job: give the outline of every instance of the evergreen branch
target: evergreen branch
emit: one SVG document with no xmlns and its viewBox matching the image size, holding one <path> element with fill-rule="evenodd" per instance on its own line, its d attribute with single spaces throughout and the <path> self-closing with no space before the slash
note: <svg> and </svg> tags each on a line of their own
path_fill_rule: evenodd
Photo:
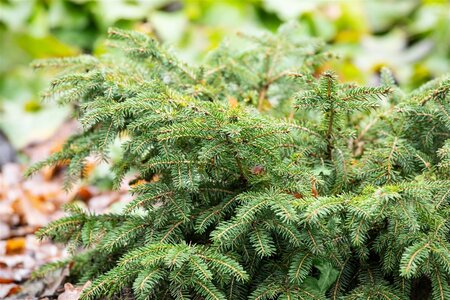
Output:
<svg viewBox="0 0 450 300">
<path fill-rule="evenodd" d="M 312 255 L 309 253 L 300 253 L 296 255 L 295 255 L 291 262 L 289 272 L 290 279 L 291 283 L 296 283 L 297 285 L 301 284 L 308 274 L 309 273 L 312 266 Z"/>
<path fill-rule="evenodd" d="M 176 228 L 181 225 L 186 221 L 184 220 L 182 220 L 172 225 L 162 238 L 160 239 L 159 243 L 161 243 L 165 242 L 165 241 Z"/>
<path fill-rule="evenodd" d="M 125 212 L 128 213 L 148 202 L 153 202 L 162 198 L 166 196 L 171 196 L 175 193 L 172 191 L 165 191 L 151 196 L 139 197 L 137 198 L 133 201 L 129 203 L 125 209 Z"/>
<path fill-rule="evenodd" d="M 345 270 L 350 260 L 350 257 L 347 257 L 346 259 L 340 267 L 339 273 L 337 278 L 331 290 L 331 295 L 333 300 L 338 300 L 339 297 L 338 294 L 342 288 L 341 280 L 342 280 L 345 274 Z"/>
<path fill-rule="evenodd" d="M 427 257 L 430 251 L 429 244 L 428 242 L 423 242 L 421 243 L 417 243 L 412 246 L 407 248 L 402 257 L 401 264 L 401 274 L 407 278 L 413 276 L 418 268 L 420 263 Z"/>
<path fill-rule="evenodd" d="M 148 296 L 161 279 L 166 275 L 166 272 L 160 268 L 154 268 L 156 269 L 143 270 L 134 281 L 133 288 L 135 293 L 138 297 L 138 300 L 143 300 L 148 298 Z"/>
<path fill-rule="evenodd" d="M 219 255 L 215 254 L 215 256 L 217 256 L 220 258 L 215 258 L 211 256 L 207 256 L 199 254 L 197 255 L 202 258 L 208 262 L 210 262 L 215 266 L 219 265 L 217 266 L 223 267 L 219 269 L 223 271 L 224 271 L 236 277 L 239 281 L 244 282 L 248 280 L 249 278 L 248 274 L 245 271 L 238 263 L 234 262 L 227 257 L 223 255 Z"/>
<path fill-rule="evenodd" d="M 225 296 L 217 290 L 214 286 L 201 281 L 202 280 L 196 280 L 195 282 L 195 286 L 194 286 L 198 293 L 205 297 L 205 300 L 226 300 Z"/>
<path fill-rule="evenodd" d="M 72 217 L 67 217 L 53 222 L 36 232 L 36 236 L 40 239 L 42 239 L 49 236 L 56 235 L 58 231 L 67 231 L 69 227 L 70 228 L 77 227 L 82 224 L 83 224 L 83 220 L 76 216 L 70 216 Z"/>
</svg>

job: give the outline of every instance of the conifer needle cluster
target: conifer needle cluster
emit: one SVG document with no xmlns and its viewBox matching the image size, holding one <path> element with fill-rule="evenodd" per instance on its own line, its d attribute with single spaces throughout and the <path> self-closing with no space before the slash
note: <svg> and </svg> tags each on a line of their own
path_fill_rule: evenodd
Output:
<svg viewBox="0 0 450 300">
<path fill-rule="evenodd" d="M 108 161 L 110 145 L 120 137 L 123 154 L 112 166 L 117 187 L 129 171 L 137 175 L 132 191 L 134 198 L 121 213 L 95 214 L 75 206 L 68 206 L 69 215 L 40 230 L 37 236 L 68 244 L 72 255 L 68 260 L 49 264 L 37 272 L 36 277 L 71 262 L 71 275 L 81 282 L 93 281 L 80 297 L 85 300 L 116 296 L 130 289 L 136 299 L 262 300 L 267 299 L 450 299 L 450 80 L 448 76 L 436 79 L 409 94 L 398 87 L 389 71 L 383 69 L 379 87 L 363 87 L 341 82 L 333 72 L 318 73 L 318 67 L 332 56 L 321 41 L 301 38 L 295 25 L 287 24 L 276 33 L 253 36 L 242 35 L 242 47 L 238 48 L 224 44 L 210 54 L 202 66 L 189 66 L 153 39 L 143 34 L 115 29 L 110 29 L 111 49 L 101 57 L 86 56 L 36 62 L 35 67 L 58 67 L 62 73 L 53 82 L 46 96 L 62 104 L 72 103 L 83 130 L 66 141 L 62 150 L 30 169 L 30 174 L 46 165 L 66 165 L 67 187 L 83 175 L 87 157 L 97 156 Z"/>
</svg>

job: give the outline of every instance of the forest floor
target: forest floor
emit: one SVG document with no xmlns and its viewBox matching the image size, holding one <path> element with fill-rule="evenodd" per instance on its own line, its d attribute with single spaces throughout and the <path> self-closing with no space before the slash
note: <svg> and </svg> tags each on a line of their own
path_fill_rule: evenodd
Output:
<svg viewBox="0 0 450 300">
<path fill-rule="evenodd" d="M 0 171 L 0 299 L 42 299 L 77 300 L 83 287 L 75 287 L 66 281 L 71 272 L 68 267 L 60 271 L 49 274 L 44 279 L 30 280 L 33 271 L 43 264 L 67 257 L 67 253 L 62 245 L 56 244 L 48 240 L 38 241 L 34 234 L 37 230 L 52 221 L 64 216 L 63 205 L 75 201 L 91 212 L 100 213 L 110 212 L 114 205 L 118 206 L 129 201 L 128 186 L 124 185 L 119 191 L 112 191 L 90 184 L 85 180 L 78 183 L 68 192 L 63 190 L 64 167 L 46 168 L 29 179 L 24 179 L 23 174 L 28 166 L 17 162 L 10 162 L 2 165 Z M 19 152 L 29 158 L 30 162 L 35 162 L 43 159 L 60 148 L 67 137 L 76 130 L 76 124 L 69 120 L 50 139 L 38 142 L 28 146 Z M 97 167 L 96 160 L 88 163 L 87 174 Z"/>
</svg>

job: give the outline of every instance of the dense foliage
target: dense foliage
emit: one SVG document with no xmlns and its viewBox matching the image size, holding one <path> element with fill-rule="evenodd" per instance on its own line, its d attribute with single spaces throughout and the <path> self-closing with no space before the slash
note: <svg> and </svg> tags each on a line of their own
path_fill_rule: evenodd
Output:
<svg viewBox="0 0 450 300">
<path fill-rule="evenodd" d="M 323 61 L 333 57 L 320 41 L 301 39 L 294 25 L 285 25 L 275 34 L 242 37 L 242 46 L 237 49 L 224 45 L 209 55 L 207 63 L 199 67 L 188 66 L 146 35 L 115 29 L 109 31 L 114 48 L 100 58 L 85 56 L 67 59 L 39 61 L 34 66 L 61 67 L 62 73 L 53 83 L 47 96 L 61 103 L 74 102 L 83 131 L 69 139 L 62 150 L 31 169 L 30 173 L 46 165 L 67 164 L 67 185 L 83 175 L 86 157 L 97 156 L 108 161 L 109 146 L 120 137 L 124 154 L 112 165 L 118 187 L 127 173 L 136 174 L 132 183 L 135 199 L 119 214 L 96 215 L 74 206 L 68 207 L 70 214 L 39 231 L 38 235 L 69 244 L 72 255 L 69 260 L 48 265 L 35 275 L 40 275 L 71 262 L 71 273 L 81 281 L 94 280 L 82 295 L 82 299 L 93 299 L 120 294 L 129 288 L 140 299 L 450 299 L 450 126 L 449 77 L 439 78 L 408 94 L 398 89 L 390 72 L 383 70 L 379 87 L 362 87 L 340 82 L 332 72 L 317 74 L 316 69 Z"/>
</svg>

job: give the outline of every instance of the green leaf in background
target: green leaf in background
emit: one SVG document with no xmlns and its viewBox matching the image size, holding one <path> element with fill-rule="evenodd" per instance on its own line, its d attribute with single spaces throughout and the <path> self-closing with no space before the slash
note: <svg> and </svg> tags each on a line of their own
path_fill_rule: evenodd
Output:
<svg viewBox="0 0 450 300">
<path fill-rule="evenodd" d="M 0 122 L 0 128 L 2 128 L 10 139 L 16 149 L 20 149 L 32 142 L 42 141 L 52 136 L 57 128 L 59 127 L 70 114 L 70 107 L 60 107 L 52 105 L 47 106 L 35 112 L 28 112 L 26 106 L 17 105 L 17 103 L 9 101 L 2 104 L 3 113 Z M 30 100 L 34 102 L 35 100 Z"/>
<path fill-rule="evenodd" d="M 380 0 L 376 1 L 363 1 L 363 5 L 365 6 L 365 10 L 370 13 L 366 14 L 370 27 L 373 32 L 378 32 L 387 30 L 391 28 L 393 24 L 399 20 L 399 16 L 405 16 L 410 14 L 417 5 L 417 1 L 403 0 Z"/>
<path fill-rule="evenodd" d="M 66 44 L 51 35 L 40 37 L 36 37 L 26 33 L 15 33 L 0 31 L 0 37 L 6 42 L 0 51 L 0 55 L 10 59 L 1 60 L 0 67 L 0 126 L 16 149 L 20 149 L 32 142 L 44 140 L 52 135 L 69 115 L 70 111 L 69 107 L 58 107 L 53 104 L 41 105 L 38 91 L 42 90 L 46 84 L 46 77 L 34 72 L 27 64 L 34 58 L 75 56 L 81 52 L 77 48 Z"/>
<path fill-rule="evenodd" d="M 75 56 L 81 52 L 76 48 L 63 43 L 51 35 L 43 37 L 34 37 L 30 35 L 24 34 L 16 34 L 14 38 L 17 45 L 33 58 L 60 57 L 71 56 Z"/>
<path fill-rule="evenodd" d="M 316 290 L 322 293 L 326 292 L 336 280 L 340 272 L 334 268 L 330 263 L 324 260 L 323 261 L 315 260 L 314 263 L 314 267 L 317 268 L 320 273 L 318 278 L 312 277 L 307 277 L 304 282 L 306 286 L 314 290 Z"/>
</svg>

